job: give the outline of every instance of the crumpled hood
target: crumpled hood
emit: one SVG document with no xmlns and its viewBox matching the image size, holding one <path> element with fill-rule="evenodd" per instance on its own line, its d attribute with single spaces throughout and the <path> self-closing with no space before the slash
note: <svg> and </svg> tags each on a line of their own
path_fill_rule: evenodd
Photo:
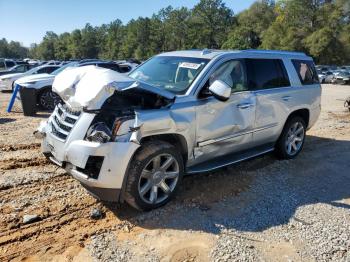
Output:
<svg viewBox="0 0 350 262">
<path fill-rule="evenodd" d="M 94 66 L 83 66 L 85 67 L 71 68 L 65 70 L 56 76 L 53 85 L 53 91 L 57 93 L 71 108 L 78 109 L 86 108 L 91 110 L 96 109 L 100 109 L 106 99 L 111 96 L 115 92 L 121 92 L 125 90 L 129 90 L 133 88 L 138 89 L 142 89 L 148 92 L 155 93 L 168 99 L 172 99 L 176 96 L 168 91 L 157 88 L 124 75 L 111 70 Z"/>
<path fill-rule="evenodd" d="M 15 82 L 19 84 L 24 83 L 37 81 L 54 79 L 55 75 L 48 74 L 46 73 L 42 73 L 44 74 L 40 74 L 30 75 L 22 77 Z"/>
</svg>

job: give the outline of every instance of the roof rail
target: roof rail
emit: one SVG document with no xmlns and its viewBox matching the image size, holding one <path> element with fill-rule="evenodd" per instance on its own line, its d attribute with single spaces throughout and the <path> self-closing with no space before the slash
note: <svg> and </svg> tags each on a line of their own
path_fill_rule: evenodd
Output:
<svg viewBox="0 0 350 262">
<path fill-rule="evenodd" d="M 267 50 L 253 49 L 250 49 L 246 50 L 241 50 L 244 52 L 250 52 L 266 54 L 280 54 L 291 55 L 306 56 L 306 54 L 302 52 L 289 51 L 281 50 Z"/>
</svg>

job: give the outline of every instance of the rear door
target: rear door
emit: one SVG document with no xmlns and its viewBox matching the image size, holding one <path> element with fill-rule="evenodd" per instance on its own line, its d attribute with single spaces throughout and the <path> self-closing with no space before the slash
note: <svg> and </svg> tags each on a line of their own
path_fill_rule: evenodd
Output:
<svg viewBox="0 0 350 262">
<path fill-rule="evenodd" d="M 256 98 L 256 111 L 254 128 L 253 139 L 255 146 L 272 143 L 276 141 L 285 122 L 289 114 L 290 108 L 289 104 L 293 93 L 286 69 L 282 59 L 246 59 L 248 76 L 248 85 L 250 89 L 254 91 Z"/>
</svg>

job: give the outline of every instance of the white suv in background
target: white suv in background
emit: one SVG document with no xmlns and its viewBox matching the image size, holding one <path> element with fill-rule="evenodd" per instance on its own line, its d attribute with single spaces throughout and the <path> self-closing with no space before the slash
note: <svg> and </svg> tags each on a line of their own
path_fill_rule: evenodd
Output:
<svg viewBox="0 0 350 262">
<path fill-rule="evenodd" d="M 8 90 L 12 90 L 13 92 L 14 86 L 14 82 L 18 79 L 22 77 L 32 75 L 46 73 L 44 74 L 49 74 L 60 67 L 60 66 L 53 65 L 47 66 L 48 65 L 45 65 L 41 66 L 35 67 L 23 73 L 16 73 L 8 74 L 0 76 L 0 90 L 3 91 Z"/>
<path fill-rule="evenodd" d="M 45 73 L 41 74 L 35 74 L 23 77 L 14 82 L 22 87 L 21 88 L 31 89 L 34 92 L 30 92 L 30 96 L 27 95 L 26 99 L 31 99 L 35 100 L 37 105 L 42 109 L 47 110 L 53 110 L 57 104 L 61 101 L 60 97 L 54 92 L 52 90 L 52 85 L 56 76 L 64 70 L 68 68 L 74 67 L 91 66 L 91 65 L 99 67 L 106 68 L 113 70 L 120 73 L 127 73 L 136 67 L 135 65 L 128 63 L 120 63 L 101 61 L 97 61 L 93 62 L 85 62 L 87 63 L 71 62 L 62 66 L 57 69 L 49 74 Z"/>
</svg>

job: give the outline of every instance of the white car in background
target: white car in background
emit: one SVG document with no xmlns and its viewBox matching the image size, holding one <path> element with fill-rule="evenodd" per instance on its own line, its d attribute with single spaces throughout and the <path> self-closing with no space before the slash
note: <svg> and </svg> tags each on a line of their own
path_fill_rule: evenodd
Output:
<svg viewBox="0 0 350 262">
<path fill-rule="evenodd" d="M 44 73 L 49 74 L 55 70 L 59 68 L 60 67 L 56 65 L 52 65 L 46 66 L 48 65 L 42 65 L 44 66 L 39 66 L 31 69 L 23 73 L 18 73 L 8 74 L 1 76 L 0 77 L 0 89 L 1 91 L 10 90 L 14 91 L 14 82 L 22 77 L 32 75 L 40 74 Z"/>
<path fill-rule="evenodd" d="M 57 68 L 57 69 L 50 73 L 35 74 L 19 78 L 19 79 L 14 82 L 19 85 L 23 88 L 30 88 L 35 90 L 34 95 L 38 105 L 43 109 L 48 110 L 53 110 L 56 104 L 58 104 L 61 100 L 59 96 L 56 93 L 52 92 L 52 84 L 56 75 L 61 72 L 67 68 L 76 66 L 77 62 L 73 62 L 62 66 Z M 18 93 L 17 97 L 20 98 Z"/>
<path fill-rule="evenodd" d="M 326 75 L 324 73 L 320 72 L 318 72 L 318 76 L 320 84 L 321 83 L 325 83 Z"/>
<path fill-rule="evenodd" d="M 136 67 L 136 64 L 130 63 L 120 63 L 101 61 L 93 61 L 89 62 L 82 63 L 78 62 L 72 62 L 62 66 L 49 74 L 39 74 L 26 76 L 19 79 L 14 82 L 19 85 L 23 88 L 31 89 L 31 92 L 27 92 L 26 97 L 20 97 L 19 93 L 17 96 L 20 99 L 30 99 L 34 100 L 36 105 L 45 110 L 53 110 L 57 104 L 61 103 L 61 98 L 54 92 L 52 90 L 52 85 L 56 76 L 61 72 L 66 69 L 74 67 L 91 66 L 95 66 L 110 69 L 119 73 L 124 74 L 128 73 Z"/>
</svg>

